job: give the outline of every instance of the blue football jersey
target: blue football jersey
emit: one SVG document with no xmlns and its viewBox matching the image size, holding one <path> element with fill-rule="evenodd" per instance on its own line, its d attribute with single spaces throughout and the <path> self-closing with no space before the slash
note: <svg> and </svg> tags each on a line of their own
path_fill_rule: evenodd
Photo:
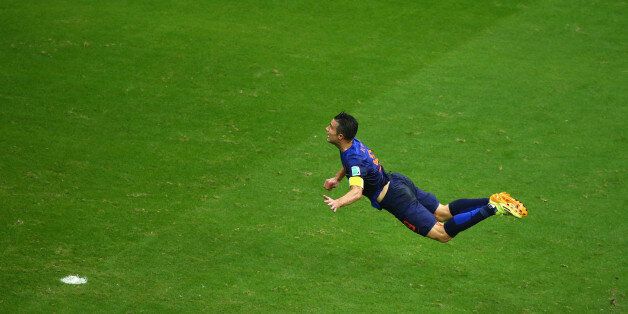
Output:
<svg viewBox="0 0 628 314">
<path fill-rule="evenodd" d="M 382 207 L 378 204 L 377 199 L 383 188 L 389 181 L 388 175 L 384 170 L 382 166 L 371 150 L 357 139 L 354 138 L 352 146 L 344 152 L 340 152 L 341 161 L 346 173 L 347 178 L 356 176 L 361 177 L 364 181 L 363 195 L 367 196 L 371 201 L 372 206 L 378 209 Z"/>
</svg>

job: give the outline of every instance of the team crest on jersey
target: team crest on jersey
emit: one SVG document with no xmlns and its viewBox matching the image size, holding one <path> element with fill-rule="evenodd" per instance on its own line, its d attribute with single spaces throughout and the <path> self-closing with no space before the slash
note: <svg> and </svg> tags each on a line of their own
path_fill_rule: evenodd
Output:
<svg viewBox="0 0 628 314">
<path fill-rule="evenodd" d="M 351 168 L 352 176 L 359 176 L 361 175 L 360 170 L 361 169 L 357 166 L 352 166 Z"/>
</svg>

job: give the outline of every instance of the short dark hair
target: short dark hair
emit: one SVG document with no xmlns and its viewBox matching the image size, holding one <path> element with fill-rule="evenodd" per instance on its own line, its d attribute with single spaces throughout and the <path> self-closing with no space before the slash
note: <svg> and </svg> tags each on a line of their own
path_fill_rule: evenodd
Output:
<svg viewBox="0 0 628 314">
<path fill-rule="evenodd" d="M 342 112 L 337 115 L 333 118 L 339 123 L 337 130 L 338 133 L 343 135 L 347 140 L 352 140 L 356 136 L 358 129 L 358 123 L 356 119 L 351 115 L 344 112 Z"/>
</svg>

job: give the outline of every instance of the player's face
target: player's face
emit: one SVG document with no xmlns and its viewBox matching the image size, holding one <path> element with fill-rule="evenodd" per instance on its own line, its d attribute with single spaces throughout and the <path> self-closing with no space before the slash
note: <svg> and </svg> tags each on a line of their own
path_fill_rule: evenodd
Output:
<svg viewBox="0 0 628 314">
<path fill-rule="evenodd" d="M 338 143 L 339 141 L 337 130 L 338 124 L 339 123 L 335 120 L 333 118 L 326 128 L 327 140 L 330 143 Z"/>
</svg>

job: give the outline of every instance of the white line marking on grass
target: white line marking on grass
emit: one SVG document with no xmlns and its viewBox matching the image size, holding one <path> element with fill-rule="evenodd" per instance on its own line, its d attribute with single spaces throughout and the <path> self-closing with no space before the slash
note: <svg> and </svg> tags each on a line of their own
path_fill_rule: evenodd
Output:
<svg viewBox="0 0 628 314">
<path fill-rule="evenodd" d="M 69 275 L 61 279 L 62 282 L 68 284 L 76 285 L 83 284 L 87 283 L 87 278 L 82 278 L 78 276 L 73 275 Z"/>
</svg>

